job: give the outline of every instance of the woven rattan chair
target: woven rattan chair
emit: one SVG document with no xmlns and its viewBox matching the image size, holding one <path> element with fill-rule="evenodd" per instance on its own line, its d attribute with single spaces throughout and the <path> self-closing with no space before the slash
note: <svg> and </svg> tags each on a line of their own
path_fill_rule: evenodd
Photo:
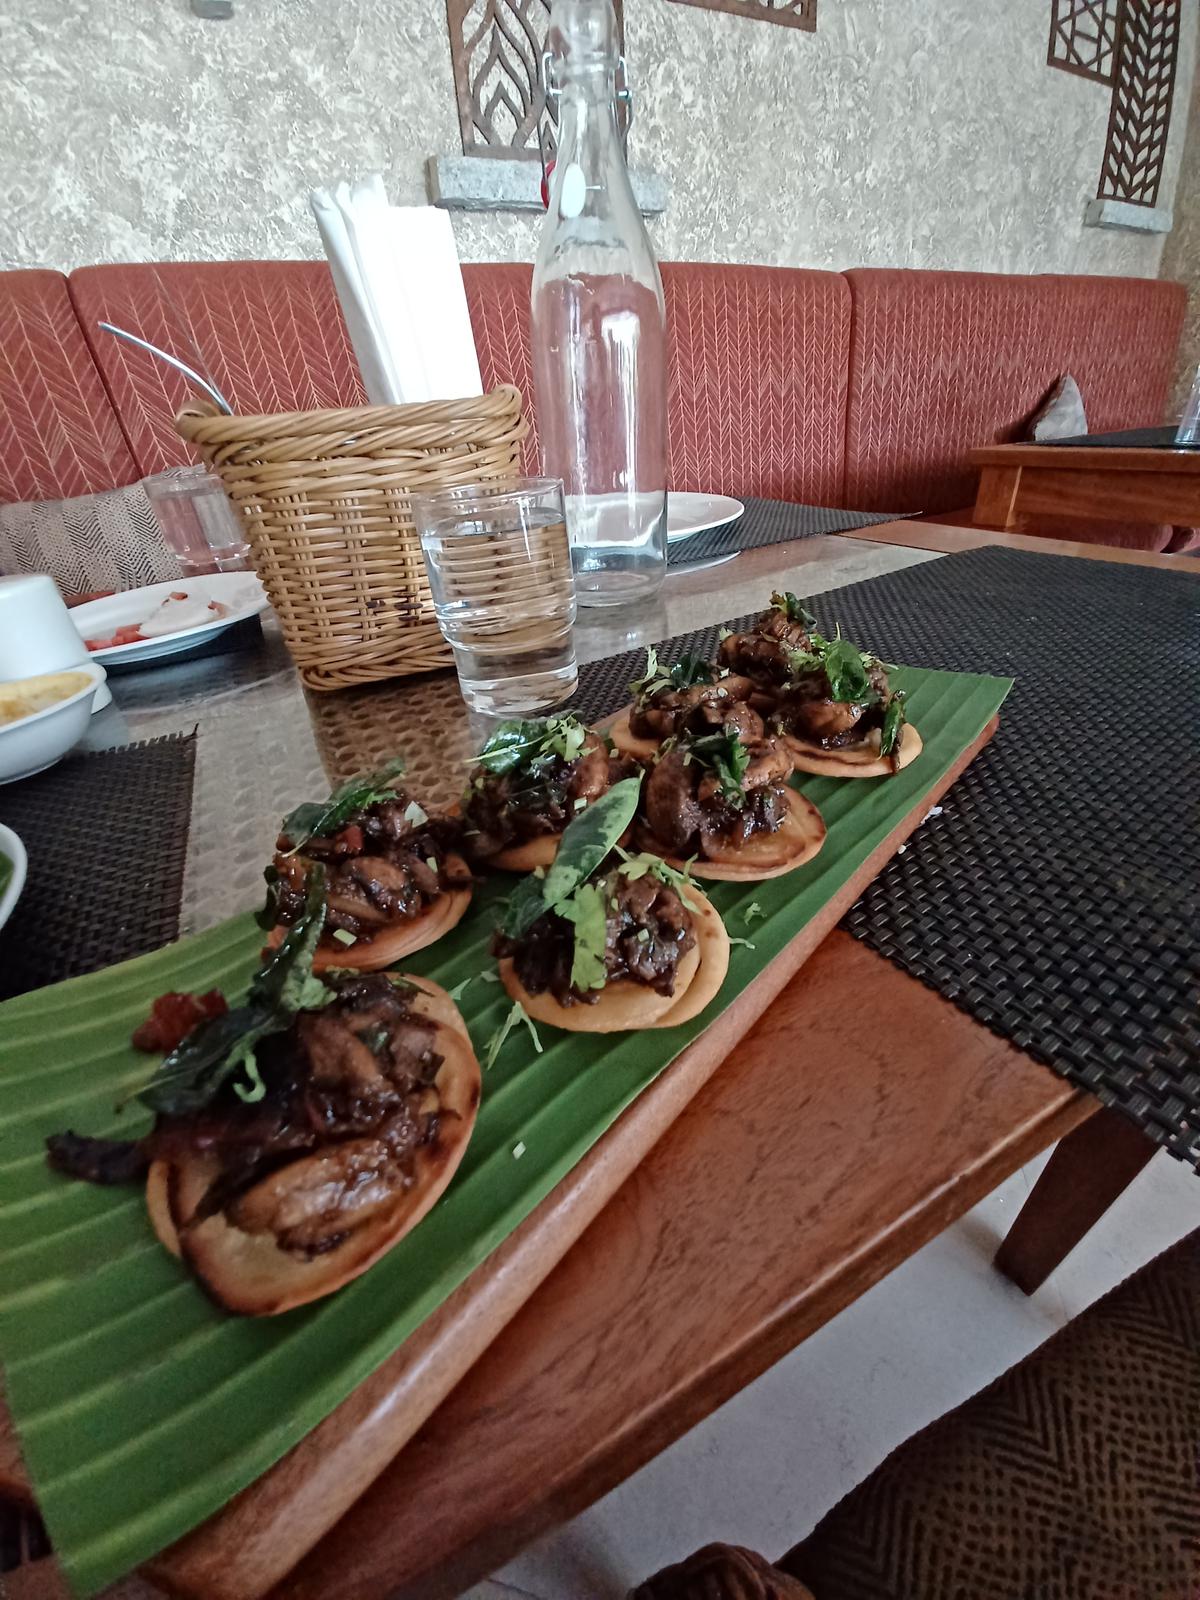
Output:
<svg viewBox="0 0 1200 1600">
<path fill-rule="evenodd" d="M 635 1589 L 632 1600 L 1196 1600 L 1200 1593 L 1200 1235 L 1198 1231 L 1150 1263 L 979 1394 L 904 1443 L 822 1520 L 808 1538 L 775 1563 L 730 1546 L 712 1545 Z"/>
</svg>

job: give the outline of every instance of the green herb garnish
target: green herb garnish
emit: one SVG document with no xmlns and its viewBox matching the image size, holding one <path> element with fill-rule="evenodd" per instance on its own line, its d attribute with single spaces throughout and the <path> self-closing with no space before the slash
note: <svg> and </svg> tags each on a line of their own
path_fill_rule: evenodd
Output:
<svg viewBox="0 0 1200 1600">
<path fill-rule="evenodd" d="M 755 950 L 756 946 L 752 941 L 745 937 L 729 935 L 727 940 L 731 946 L 743 946 L 750 950 Z"/>
<path fill-rule="evenodd" d="M 634 777 L 619 781 L 571 821 L 564 830 L 555 859 L 542 878 L 529 875 L 522 879 L 510 898 L 501 930 L 510 938 L 521 938 L 544 913 L 555 909 L 595 872 L 632 821 L 640 790 L 640 778 Z"/>
<path fill-rule="evenodd" d="M 574 934 L 571 986 L 581 992 L 603 988 L 607 978 L 605 959 L 606 939 L 606 914 L 604 890 L 594 884 L 582 883 L 569 898 L 556 907 L 556 914 L 573 924 Z"/>
<path fill-rule="evenodd" d="M 198 1025 L 166 1056 L 138 1098 L 154 1111 L 177 1116 L 200 1109 L 209 1103 L 223 1084 L 241 1069 L 246 1078 L 232 1086 L 243 1101 L 259 1101 L 266 1091 L 257 1067 L 255 1049 L 264 1038 L 286 1031 L 300 1011 L 321 1008 L 335 998 L 335 992 L 311 972 L 313 959 L 325 922 L 325 873 L 315 864 L 308 874 L 305 902 L 301 916 L 289 929 L 280 946 L 253 979 L 245 1003 Z"/>
<path fill-rule="evenodd" d="M 642 703 L 660 692 L 668 689 L 682 691 L 697 685 L 710 684 L 714 681 L 714 672 L 710 663 L 693 654 L 685 654 L 669 668 L 661 667 L 656 649 L 651 645 L 647 650 L 645 676 L 630 683 L 629 688 L 636 701 Z"/>
<path fill-rule="evenodd" d="M 756 918 L 765 918 L 766 914 L 761 905 L 757 902 L 752 902 L 745 910 L 743 914 L 743 919 L 744 924 L 748 925 Z"/>
<path fill-rule="evenodd" d="M 831 699 L 838 702 L 869 705 L 875 703 L 880 695 L 870 682 L 869 672 L 878 667 L 893 671 L 871 653 L 863 651 L 840 636 L 840 629 L 831 640 L 810 628 L 808 649 L 788 649 L 789 668 L 793 680 L 818 671 L 824 672 L 829 685 Z"/>
<path fill-rule="evenodd" d="M 904 691 L 897 691 L 892 694 L 885 711 L 881 731 L 881 756 L 888 758 L 898 755 L 902 736 L 902 730 L 906 720 L 906 696 Z"/>
<path fill-rule="evenodd" d="M 832 641 L 823 641 L 823 666 L 829 683 L 831 698 L 835 701 L 849 703 L 867 703 L 875 697 L 861 652 L 848 641 L 838 638 Z"/>
<path fill-rule="evenodd" d="M 687 755 L 693 755 L 718 778 L 721 795 L 738 810 L 743 806 L 745 798 L 743 782 L 750 760 L 749 748 L 741 742 L 736 732 L 731 730 L 716 732 L 688 741 L 683 747 Z"/>
<path fill-rule="evenodd" d="M 807 609 L 805 603 L 790 591 L 772 592 L 770 599 L 772 607 L 783 612 L 789 621 L 800 623 L 805 629 L 812 629 L 816 624 L 816 619 Z"/>
<path fill-rule="evenodd" d="M 630 855 L 619 847 L 617 852 L 621 860 L 620 875 L 628 881 L 636 881 L 647 873 L 651 873 L 662 882 L 675 889 L 688 910 L 697 910 L 695 902 L 687 899 L 687 891 L 697 887 L 686 866 L 681 870 L 671 865 L 658 856 L 645 852 Z M 614 899 L 612 909 L 617 911 L 619 902 Z"/>
<path fill-rule="evenodd" d="M 558 715 L 549 717 L 505 722 L 490 736 L 476 760 L 490 774 L 502 775 L 520 768 L 536 769 L 547 766 L 556 758 L 569 762 L 579 757 L 589 731 L 579 719 L 571 715 Z"/>
<path fill-rule="evenodd" d="M 325 802 L 303 802 L 284 818 L 281 831 L 290 841 L 289 854 L 297 853 L 311 838 L 327 836 L 338 831 L 351 816 L 375 803 L 395 798 L 394 779 L 402 775 L 405 769 L 404 757 L 396 757 L 375 772 L 357 775 L 331 794 Z"/>
<path fill-rule="evenodd" d="M 489 1040 L 485 1048 L 482 1066 L 485 1071 L 493 1065 L 502 1047 L 513 1029 L 523 1022 L 529 1031 L 535 1052 L 541 1054 L 543 1048 L 534 1023 L 519 1001 L 514 1001 L 506 1016 Z"/>
</svg>

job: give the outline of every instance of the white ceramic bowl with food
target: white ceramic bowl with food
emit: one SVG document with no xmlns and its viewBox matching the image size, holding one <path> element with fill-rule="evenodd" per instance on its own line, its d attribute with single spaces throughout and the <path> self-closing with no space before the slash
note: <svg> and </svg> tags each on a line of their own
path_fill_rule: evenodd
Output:
<svg viewBox="0 0 1200 1600">
<path fill-rule="evenodd" d="M 25 849 L 18 835 L 9 828 L 0 823 L 0 930 L 4 927 L 15 907 L 24 886 L 27 870 L 27 858 Z"/>
<path fill-rule="evenodd" d="M 0 683 L 0 785 L 33 775 L 60 760 L 86 734 L 96 692 L 104 679 L 104 671 L 97 663 L 87 662 L 63 671 Z"/>
</svg>

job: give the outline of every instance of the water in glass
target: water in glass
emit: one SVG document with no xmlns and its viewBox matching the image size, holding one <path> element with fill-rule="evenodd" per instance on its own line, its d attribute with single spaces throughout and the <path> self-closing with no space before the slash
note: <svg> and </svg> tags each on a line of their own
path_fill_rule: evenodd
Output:
<svg viewBox="0 0 1200 1600">
<path fill-rule="evenodd" d="M 185 576 L 246 569 L 249 546 L 242 523 L 218 476 L 201 466 L 172 469 L 144 480 L 144 487 L 166 544 L 175 553 Z"/>
<path fill-rule="evenodd" d="M 453 649 L 463 697 L 472 710 L 496 717 L 531 715 L 563 703 L 575 690 L 578 675 L 571 627 L 575 619 L 575 594 L 560 483 L 541 479 L 500 486 L 483 484 L 413 495 L 413 515 L 420 533 L 439 627 Z"/>
</svg>

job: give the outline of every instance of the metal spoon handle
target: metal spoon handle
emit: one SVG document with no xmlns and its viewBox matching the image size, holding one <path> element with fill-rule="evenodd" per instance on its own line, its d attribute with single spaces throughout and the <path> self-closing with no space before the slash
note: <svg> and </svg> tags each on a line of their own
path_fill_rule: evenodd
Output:
<svg viewBox="0 0 1200 1600">
<path fill-rule="evenodd" d="M 140 337 L 107 322 L 99 321 L 98 327 L 122 340 L 155 356 L 180 372 L 209 397 L 223 414 L 233 416 L 233 408 L 218 388 L 181 360 Z"/>
</svg>

